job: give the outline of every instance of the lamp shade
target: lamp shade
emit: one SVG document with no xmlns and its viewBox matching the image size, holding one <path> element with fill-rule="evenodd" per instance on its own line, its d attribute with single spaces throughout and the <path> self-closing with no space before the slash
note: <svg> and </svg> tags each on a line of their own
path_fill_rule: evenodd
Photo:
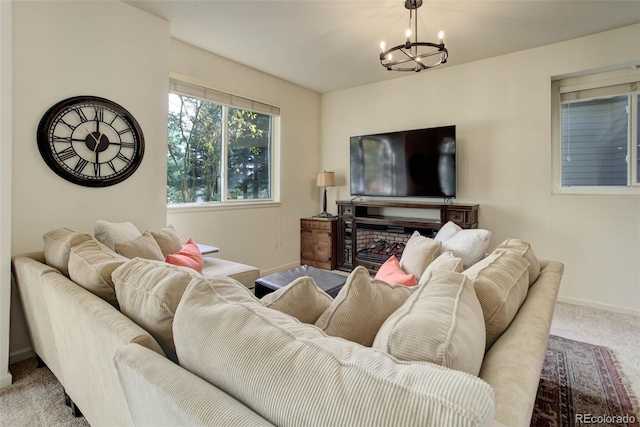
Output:
<svg viewBox="0 0 640 427">
<path fill-rule="evenodd" d="M 325 172 L 317 173 L 316 180 L 316 185 L 317 187 L 321 187 L 334 186 L 334 180 L 335 174 L 334 172 L 330 172 L 324 171 Z"/>
</svg>

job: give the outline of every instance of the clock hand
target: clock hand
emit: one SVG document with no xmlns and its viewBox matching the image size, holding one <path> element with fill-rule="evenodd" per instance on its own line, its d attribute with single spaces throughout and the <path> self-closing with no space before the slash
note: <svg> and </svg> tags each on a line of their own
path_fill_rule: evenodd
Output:
<svg viewBox="0 0 640 427">
<path fill-rule="evenodd" d="M 96 139 L 92 132 L 85 126 L 85 129 L 91 136 L 95 141 L 96 143 L 96 147 L 99 142 L 98 139 Z"/>
</svg>

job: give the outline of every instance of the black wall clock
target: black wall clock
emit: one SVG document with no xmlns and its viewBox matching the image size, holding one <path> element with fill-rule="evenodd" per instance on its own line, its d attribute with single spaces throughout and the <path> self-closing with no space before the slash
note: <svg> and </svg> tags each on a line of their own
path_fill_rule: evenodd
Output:
<svg viewBox="0 0 640 427">
<path fill-rule="evenodd" d="M 109 100 L 93 96 L 78 96 L 63 100 L 55 104 L 43 115 L 37 130 L 37 142 L 39 150 L 45 162 L 59 176 L 75 184 L 90 187 L 105 187 L 119 183 L 131 176 L 141 163 L 144 152 L 144 138 L 140 126 L 132 115 L 121 106 Z"/>
</svg>

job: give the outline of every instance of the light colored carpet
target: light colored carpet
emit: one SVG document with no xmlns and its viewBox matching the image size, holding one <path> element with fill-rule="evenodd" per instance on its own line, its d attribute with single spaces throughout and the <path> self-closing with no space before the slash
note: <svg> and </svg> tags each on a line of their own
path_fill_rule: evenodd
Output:
<svg viewBox="0 0 640 427">
<path fill-rule="evenodd" d="M 640 354 L 637 350 L 640 346 L 640 317 L 620 314 L 590 308 L 558 303 L 555 310 L 551 333 L 562 337 L 609 347 L 613 352 L 619 363 L 619 369 L 628 381 L 630 391 L 637 397 L 640 396 Z M 89 427 L 84 418 L 74 418 L 69 407 L 64 404 L 63 389 L 54 376 L 47 368 L 35 369 L 35 359 L 30 359 L 10 366 L 14 382 L 11 386 L 0 390 L 0 425 L 16 427 L 23 426 Z"/>
</svg>

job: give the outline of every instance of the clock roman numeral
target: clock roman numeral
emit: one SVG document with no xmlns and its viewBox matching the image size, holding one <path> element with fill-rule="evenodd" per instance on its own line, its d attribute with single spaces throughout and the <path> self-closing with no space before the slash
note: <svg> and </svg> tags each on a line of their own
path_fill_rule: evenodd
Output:
<svg viewBox="0 0 640 427">
<path fill-rule="evenodd" d="M 76 108 L 72 110 L 77 114 L 79 118 L 81 123 L 87 122 L 88 120 L 86 117 L 86 116 L 81 108 Z"/>
<path fill-rule="evenodd" d="M 71 129 L 72 131 L 76 129 L 78 127 L 73 125 L 72 125 L 66 122 L 62 119 L 60 119 L 61 124 L 62 123 Z"/>
<path fill-rule="evenodd" d="M 121 131 L 118 131 L 118 134 L 121 136 L 126 133 L 128 132 L 132 132 L 132 129 L 130 128 L 128 128 Z"/>
<path fill-rule="evenodd" d="M 55 134 L 52 138 L 52 142 L 55 143 L 71 143 L 71 136 L 61 137 L 63 136 L 55 136 Z"/>
<path fill-rule="evenodd" d="M 59 152 L 57 152 L 57 156 L 61 159 L 59 160 L 65 161 L 70 159 L 78 155 L 72 146 L 67 148 Z"/>
<path fill-rule="evenodd" d="M 104 108 L 99 106 L 95 106 L 94 108 L 95 112 L 94 120 L 99 121 L 104 121 Z"/>
<path fill-rule="evenodd" d="M 116 169 L 112 161 L 108 161 L 107 164 L 113 171 L 115 173 L 116 173 Z"/>
<path fill-rule="evenodd" d="M 83 169 L 87 166 L 88 162 L 88 161 L 80 157 L 74 168 L 74 171 L 77 173 L 81 173 Z"/>
<path fill-rule="evenodd" d="M 121 153 L 118 153 L 115 157 L 121 160 L 126 163 L 129 162 L 129 159 Z"/>
<path fill-rule="evenodd" d="M 135 143 L 131 142 L 122 142 L 121 145 L 122 148 L 135 148 Z"/>
<path fill-rule="evenodd" d="M 97 177 L 101 176 L 100 175 L 101 164 L 99 163 L 95 163 L 93 164 L 94 168 L 94 175 Z"/>
</svg>

